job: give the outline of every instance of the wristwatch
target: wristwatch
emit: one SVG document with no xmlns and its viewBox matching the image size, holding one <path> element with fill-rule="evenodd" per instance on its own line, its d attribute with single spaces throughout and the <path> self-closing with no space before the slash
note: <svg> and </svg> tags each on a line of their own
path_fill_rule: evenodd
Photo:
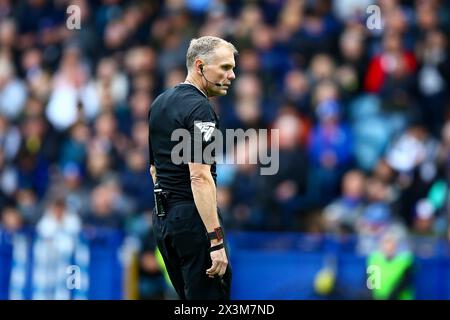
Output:
<svg viewBox="0 0 450 320">
<path fill-rule="evenodd" d="M 214 239 L 221 240 L 224 238 L 224 234 L 222 228 L 220 227 L 216 227 L 213 232 L 209 232 L 208 235 L 209 239 L 212 240 L 216 240 Z"/>
</svg>

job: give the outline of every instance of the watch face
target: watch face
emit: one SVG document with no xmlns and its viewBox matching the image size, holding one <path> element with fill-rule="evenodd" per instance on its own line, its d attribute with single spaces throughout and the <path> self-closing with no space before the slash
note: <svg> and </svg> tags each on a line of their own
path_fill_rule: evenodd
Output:
<svg viewBox="0 0 450 320">
<path fill-rule="evenodd" d="M 218 227 L 220 228 L 216 228 L 215 231 L 217 238 L 218 239 L 220 240 L 224 238 L 224 236 L 222 228 Z"/>
</svg>

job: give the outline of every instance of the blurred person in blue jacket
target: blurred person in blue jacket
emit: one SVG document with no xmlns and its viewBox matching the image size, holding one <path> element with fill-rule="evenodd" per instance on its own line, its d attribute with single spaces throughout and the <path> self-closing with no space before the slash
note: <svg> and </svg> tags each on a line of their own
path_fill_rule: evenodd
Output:
<svg viewBox="0 0 450 320">
<path fill-rule="evenodd" d="M 29 255 L 30 229 L 25 225 L 24 217 L 13 200 L 4 204 L 0 213 L 0 234 L 1 236 L 0 245 L 2 253 L 1 270 L 2 268 L 0 295 L 1 299 L 6 299 L 17 300 L 25 298 L 27 277 L 27 269 L 29 262 Z"/>
<path fill-rule="evenodd" d="M 69 136 L 62 142 L 59 158 L 60 165 L 64 166 L 69 163 L 72 163 L 78 166 L 83 166 L 86 160 L 87 155 L 87 151 L 88 141 L 90 137 L 90 132 L 89 128 L 85 123 L 81 122 L 76 122 L 69 130 Z"/>
<path fill-rule="evenodd" d="M 325 100 L 316 107 L 316 112 L 319 122 L 313 129 L 310 137 L 309 146 L 309 155 L 311 162 L 311 166 L 312 174 L 310 187 L 314 188 L 317 198 L 318 204 L 326 204 L 336 196 L 338 192 L 338 186 L 339 180 L 344 171 L 348 168 L 352 160 L 352 137 L 350 129 L 345 123 L 340 120 L 341 112 L 339 104 L 333 100 Z"/>
<path fill-rule="evenodd" d="M 82 169 L 78 164 L 71 162 L 67 162 L 61 169 L 61 179 L 60 184 L 57 185 L 58 190 L 62 190 L 67 193 L 66 203 L 69 208 L 75 212 L 79 213 L 81 215 L 85 214 L 89 206 L 89 198 L 90 190 L 83 181 L 83 174 Z"/>
<path fill-rule="evenodd" d="M 152 209 L 154 205 L 152 194 L 153 188 L 153 183 L 151 179 L 148 175 L 146 164 L 146 156 L 139 150 L 133 149 L 128 152 L 126 160 L 126 168 L 122 171 L 121 180 L 120 178 L 122 184 L 124 193 L 134 201 L 137 212 L 141 212 L 148 209 Z"/>
</svg>

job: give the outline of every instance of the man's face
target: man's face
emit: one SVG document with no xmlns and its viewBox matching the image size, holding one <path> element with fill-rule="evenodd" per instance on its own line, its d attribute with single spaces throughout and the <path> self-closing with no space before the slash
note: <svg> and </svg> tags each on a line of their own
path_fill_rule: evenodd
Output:
<svg viewBox="0 0 450 320">
<path fill-rule="evenodd" d="M 395 255 L 397 248 L 397 244 L 396 240 L 391 237 L 386 237 L 388 238 L 383 239 L 382 244 L 382 249 L 386 257 L 391 258 Z"/>
<path fill-rule="evenodd" d="M 210 81 L 203 80 L 206 84 L 208 91 L 208 96 L 222 96 L 227 94 L 231 81 L 235 79 L 235 75 L 233 70 L 235 66 L 235 62 L 234 55 L 233 51 L 229 48 L 225 46 L 219 46 L 215 51 L 209 63 L 207 63 L 203 69 L 204 77 Z M 213 83 L 219 83 L 223 85 L 219 87 Z"/>
</svg>

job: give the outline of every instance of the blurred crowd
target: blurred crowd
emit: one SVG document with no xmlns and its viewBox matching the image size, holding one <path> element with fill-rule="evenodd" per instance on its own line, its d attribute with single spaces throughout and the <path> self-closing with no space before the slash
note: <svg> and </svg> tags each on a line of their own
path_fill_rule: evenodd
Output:
<svg viewBox="0 0 450 320">
<path fill-rule="evenodd" d="M 257 164 L 218 165 L 218 201 L 228 230 L 298 231 L 360 236 L 359 251 L 370 254 L 384 230 L 395 230 L 399 234 L 437 237 L 450 240 L 448 207 L 450 168 L 450 71 L 448 41 L 450 7 L 447 1 L 351 0 L 168 0 L 164 1 L 88 0 L 0 0 L 0 202 L 2 227 L 11 230 L 31 227 L 43 238 L 63 234 L 59 245 L 64 252 L 82 228 L 99 227 L 116 228 L 137 239 L 141 253 L 138 264 L 141 273 L 150 278 L 159 272 L 154 242 L 150 236 L 153 186 L 149 173 L 147 114 L 152 101 L 165 89 L 184 81 L 186 74 L 185 55 L 190 39 L 204 35 L 220 36 L 233 43 L 239 51 L 236 70 L 237 77 L 228 96 L 211 100 L 220 116 L 221 128 L 267 128 L 280 130 L 279 174 L 262 177 Z M 66 8 L 72 4 L 78 5 L 81 15 L 80 29 L 68 29 Z M 367 7 L 373 3 L 380 7 L 381 29 L 369 29 Z M 149 296 L 158 291 L 148 288 Z"/>
</svg>

